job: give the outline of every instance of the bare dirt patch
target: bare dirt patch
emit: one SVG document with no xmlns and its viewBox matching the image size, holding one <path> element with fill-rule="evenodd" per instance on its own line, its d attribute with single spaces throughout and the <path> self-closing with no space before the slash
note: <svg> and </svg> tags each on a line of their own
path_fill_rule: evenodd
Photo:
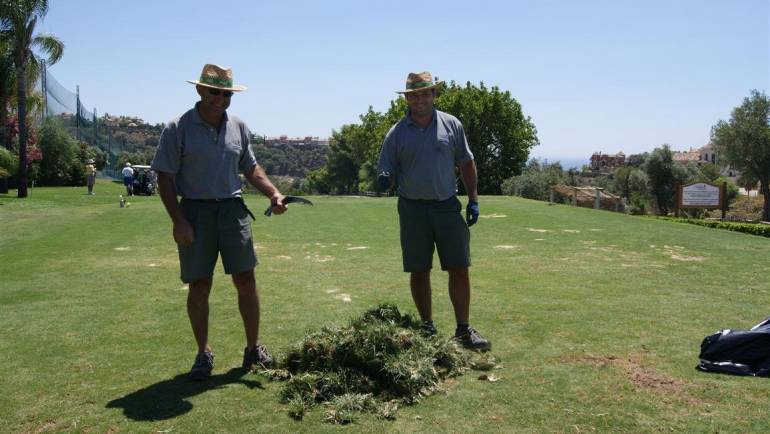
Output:
<svg viewBox="0 0 770 434">
<path fill-rule="evenodd" d="M 519 248 L 519 246 L 513 245 L 497 245 L 493 247 L 493 248 L 497 250 L 511 250 Z"/>
<path fill-rule="evenodd" d="M 680 246 L 673 246 L 663 245 L 663 252 L 667 255 L 672 259 L 685 262 L 702 262 L 707 258 L 700 256 L 693 256 L 685 253 L 684 247 Z"/>
<path fill-rule="evenodd" d="M 546 229 L 530 228 L 526 228 L 531 232 L 535 232 L 542 233 L 551 232 L 551 231 Z"/>
<path fill-rule="evenodd" d="M 643 362 L 641 354 L 635 353 L 625 357 L 619 357 L 611 355 L 598 355 L 586 353 L 582 354 L 570 354 L 563 356 L 560 360 L 565 363 L 576 364 L 584 364 L 600 368 L 611 367 L 622 370 L 626 378 L 638 389 L 669 397 L 674 397 L 692 404 L 703 404 L 699 400 L 691 396 L 687 391 L 687 383 L 683 380 L 671 377 L 652 368 Z"/>
<path fill-rule="evenodd" d="M 321 263 L 326 262 L 333 261 L 335 257 L 329 256 L 327 256 L 315 254 L 313 255 L 309 255 L 305 256 L 305 259 L 308 260 Z"/>
<path fill-rule="evenodd" d="M 334 298 L 343 302 L 351 302 L 352 300 L 351 296 L 348 294 L 344 293 L 334 294 Z"/>
<path fill-rule="evenodd" d="M 63 429 L 63 423 L 50 419 L 41 426 L 35 429 L 27 432 L 37 434 L 44 433 L 48 432 L 59 431 Z"/>
</svg>

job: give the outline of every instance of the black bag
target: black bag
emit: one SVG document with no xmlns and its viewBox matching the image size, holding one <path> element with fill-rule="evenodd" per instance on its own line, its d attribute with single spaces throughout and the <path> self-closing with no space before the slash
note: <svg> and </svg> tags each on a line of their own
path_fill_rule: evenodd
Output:
<svg viewBox="0 0 770 434">
<path fill-rule="evenodd" d="M 723 330 L 706 337 L 701 344 L 700 363 L 696 368 L 703 371 L 766 377 L 770 376 L 770 316 L 749 330 Z"/>
</svg>

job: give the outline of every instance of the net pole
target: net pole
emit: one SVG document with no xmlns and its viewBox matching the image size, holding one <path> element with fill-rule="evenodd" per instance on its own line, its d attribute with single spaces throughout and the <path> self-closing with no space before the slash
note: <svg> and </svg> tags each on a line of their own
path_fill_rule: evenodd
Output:
<svg viewBox="0 0 770 434">
<path fill-rule="evenodd" d="M 79 89 L 79 85 L 77 85 L 76 88 L 76 112 L 75 116 L 76 120 L 76 137 L 79 143 L 80 139 L 80 112 L 81 108 L 80 106 Z"/>
</svg>

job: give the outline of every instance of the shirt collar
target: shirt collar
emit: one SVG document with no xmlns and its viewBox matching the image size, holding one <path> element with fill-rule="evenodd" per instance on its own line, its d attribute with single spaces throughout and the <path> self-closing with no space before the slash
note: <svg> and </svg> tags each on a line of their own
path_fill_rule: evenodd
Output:
<svg viewBox="0 0 770 434">
<path fill-rule="evenodd" d="M 193 111 L 193 121 L 197 123 L 203 124 L 207 126 L 211 126 L 203 120 L 200 116 L 198 110 L 200 103 L 200 101 L 195 104 Z M 220 126 L 228 121 L 228 115 L 226 110 L 225 112 L 222 119 L 220 123 Z"/>
<path fill-rule="evenodd" d="M 411 116 L 411 109 L 407 109 L 406 120 L 408 125 L 413 125 L 419 127 L 413 120 Z M 431 122 L 429 125 L 430 126 L 436 123 L 437 121 L 437 111 L 434 106 L 433 110 L 433 114 Z"/>
</svg>

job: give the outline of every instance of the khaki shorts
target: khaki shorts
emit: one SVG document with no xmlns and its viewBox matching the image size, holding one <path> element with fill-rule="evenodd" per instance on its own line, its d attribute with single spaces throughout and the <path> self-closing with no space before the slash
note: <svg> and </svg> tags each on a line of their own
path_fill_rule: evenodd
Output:
<svg viewBox="0 0 770 434">
<path fill-rule="evenodd" d="M 181 205 L 185 217 L 194 229 L 194 243 L 190 246 L 178 246 L 181 272 L 181 280 L 186 284 L 205 278 L 212 277 L 217 258 L 221 254 L 224 271 L 228 274 L 234 274 L 253 269 L 258 262 L 254 250 L 249 216 L 239 200 L 227 200 L 218 202 L 183 200 Z"/>
<path fill-rule="evenodd" d="M 453 197 L 443 201 L 415 200 L 399 197 L 398 206 L 404 272 L 422 272 L 432 269 L 434 245 L 438 253 L 442 270 L 456 269 L 469 267 L 471 263 L 469 246 L 470 232 L 460 212 L 462 207 L 457 197 Z"/>
</svg>

